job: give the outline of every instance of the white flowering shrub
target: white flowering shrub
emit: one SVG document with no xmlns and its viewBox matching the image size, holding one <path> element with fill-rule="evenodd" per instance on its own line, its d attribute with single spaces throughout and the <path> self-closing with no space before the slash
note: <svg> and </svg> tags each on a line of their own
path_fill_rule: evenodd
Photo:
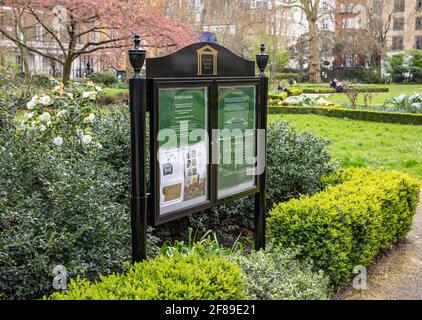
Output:
<svg viewBox="0 0 422 320">
<path fill-rule="evenodd" d="M 280 248 L 276 250 L 269 249 L 265 251 L 255 252 L 248 256 L 241 256 L 238 260 L 244 274 L 243 278 L 248 295 L 254 300 L 325 300 L 329 298 L 329 281 L 322 271 L 318 272 L 314 272 L 312 263 L 300 261 L 296 258 L 297 254 L 293 251 Z"/>
<path fill-rule="evenodd" d="M 109 107 L 109 113 L 97 112 L 93 93 L 84 97 L 84 92 L 101 92 L 92 85 L 70 88 L 57 87 L 52 91 L 38 92 L 37 97 L 26 99 L 0 99 L 0 235 L 0 299 L 36 299 L 53 292 L 54 267 L 64 265 L 70 278 L 80 277 L 93 280 L 100 276 L 124 270 L 124 262 L 130 260 L 130 119 L 127 106 Z M 149 235 L 149 253 L 157 240 Z M 24 115 L 30 112 L 34 113 L 29 117 Z M 96 145 L 100 140 L 102 147 Z M 61 118 L 63 111 L 66 116 Z"/>
<path fill-rule="evenodd" d="M 93 138 L 92 126 L 98 114 L 98 109 L 96 108 L 96 102 L 103 90 L 92 82 L 89 82 L 85 85 L 75 85 L 65 89 L 63 84 L 58 84 L 53 90 L 36 95 L 26 104 L 23 120 L 19 123 L 18 130 L 19 133 L 30 133 L 35 135 L 36 139 L 40 139 L 45 142 L 54 144 L 57 147 L 74 147 L 74 144 L 78 144 L 82 147 L 94 146 L 98 148 L 102 147 L 101 143 Z"/>
<path fill-rule="evenodd" d="M 396 111 L 409 113 L 413 113 L 422 114 L 422 94 L 416 92 L 412 95 L 402 94 L 396 97 L 391 98 L 386 100 L 384 104 L 388 111 Z"/>
</svg>

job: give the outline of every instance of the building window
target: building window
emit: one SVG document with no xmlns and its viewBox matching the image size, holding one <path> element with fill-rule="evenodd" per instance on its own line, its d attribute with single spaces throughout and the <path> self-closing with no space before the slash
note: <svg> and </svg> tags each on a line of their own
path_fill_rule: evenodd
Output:
<svg viewBox="0 0 422 320">
<path fill-rule="evenodd" d="M 399 31 L 404 30 L 404 17 L 400 17 L 402 18 L 394 18 L 393 23 L 393 30 L 395 31 Z"/>
<path fill-rule="evenodd" d="M 401 36 L 393 36 L 392 41 L 392 45 L 391 49 L 394 50 L 403 50 L 403 37 Z"/>
<path fill-rule="evenodd" d="M 422 49 L 422 36 L 416 36 L 415 39 L 415 48 L 418 49 Z"/>
<path fill-rule="evenodd" d="M 405 0 L 395 0 L 394 3 L 394 12 L 404 12 L 405 10 Z"/>
<path fill-rule="evenodd" d="M 353 29 L 355 25 L 355 23 L 353 22 L 355 22 L 353 18 L 347 18 L 343 20 L 343 28 L 346 29 Z"/>
<path fill-rule="evenodd" d="M 374 0 L 373 7 L 373 9 L 374 13 L 378 14 L 382 13 L 383 8 L 383 4 L 382 0 Z"/>
<path fill-rule="evenodd" d="M 253 9 L 260 9 L 260 10 L 264 9 L 268 9 L 268 0 L 252 0 L 250 4 L 250 8 Z"/>
<path fill-rule="evenodd" d="M 416 3 L 416 9 L 417 11 L 421 11 L 422 9 L 422 0 L 417 0 Z"/>
<path fill-rule="evenodd" d="M 418 30 L 422 30 L 422 17 L 416 17 L 415 25 L 415 29 Z"/>
</svg>

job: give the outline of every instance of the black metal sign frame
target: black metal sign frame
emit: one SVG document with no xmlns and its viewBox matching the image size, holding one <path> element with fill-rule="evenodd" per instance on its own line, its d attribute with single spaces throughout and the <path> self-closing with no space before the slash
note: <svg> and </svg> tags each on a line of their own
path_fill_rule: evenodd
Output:
<svg viewBox="0 0 422 320">
<path fill-rule="evenodd" d="M 143 260 L 147 258 L 146 239 L 147 224 L 158 226 L 171 221 L 209 209 L 217 204 L 255 194 L 255 249 L 265 248 L 265 220 L 266 168 L 261 175 L 255 176 L 255 187 L 218 200 L 218 164 L 213 164 L 213 154 L 218 151 L 212 133 L 212 129 L 218 129 L 219 87 L 246 86 L 255 87 L 255 130 L 267 129 L 268 79 L 264 73 L 269 57 L 264 53 L 265 47 L 261 46 L 261 53 L 256 57 L 261 76 L 255 77 L 255 63 L 236 56 L 225 48 L 213 43 L 198 43 L 187 47 L 169 56 L 147 60 L 147 79 L 142 78 L 140 74 L 147 52 L 140 49 L 140 37 L 135 35 L 135 48 L 129 51 L 130 60 L 135 72 L 134 76 L 130 81 L 130 91 L 132 158 L 132 258 L 133 262 Z M 208 145 L 208 158 L 207 171 L 208 175 L 207 202 L 162 214 L 160 210 L 160 169 L 158 157 L 159 148 L 158 139 L 160 114 L 159 95 L 160 89 L 189 88 L 203 88 L 207 87 L 207 129 L 209 138 Z M 146 111 L 150 111 L 150 178 L 151 192 L 147 197 L 146 190 L 146 115 Z M 255 142 L 255 156 L 260 152 L 266 154 L 266 146 L 260 146 Z"/>
</svg>

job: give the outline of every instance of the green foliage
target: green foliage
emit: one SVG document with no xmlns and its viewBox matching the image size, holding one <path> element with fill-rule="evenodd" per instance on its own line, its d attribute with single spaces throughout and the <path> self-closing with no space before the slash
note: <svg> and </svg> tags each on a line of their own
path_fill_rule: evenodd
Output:
<svg viewBox="0 0 422 320">
<path fill-rule="evenodd" d="M 414 81 L 418 83 L 422 82 L 422 55 L 420 50 L 408 50 L 408 51 L 394 55 L 390 56 L 387 60 L 387 71 L 390 75 L 391 79 L 395 82 L 410 81 Z"/>
<path fill-rule="evenodd" d="M 47 89 L 51 87 L 56 81 L 53 78 L 46 75 L 33 75 L 30 80 L 32 86 L 39 89 Z"/>
<path fill-rule="evenodd" d="M 244 274 L 244 280 L 247 293 L 253 300 L 324 300 L 329 298 L 329 288 L 328 286 L 329 280 L 322 271 L 314 272 L 312 263 L 308 262 L 300 262 L 296 259 L 297 253 L 291 250 L 287 250 L 279 248 L 263 251 L 255 252 L 250 255 L 239 257 L 239 263 Z"/>
<path fill-rule="evenodd" d="M 14 124 L 15 114 L 5 119 L 6 125 L 0 126 L 0 222 L 0 290 L 7 299 L 33 299 L 52 292 L 53 268 L 58 265 L 65 266 L 70 277 L 80 276 L 94 281 L 100 274 L 105 275 L 123 270 L 123 262 L 130 259 L 130 120 L 127 112 L 114 110 L 109 114 L 98 113 L 92 122 L 84 122 L 84 110 L 96 101 L 75 94 L 70 98 L 66 92 L 61 98 L 60 93 L 51 94 L 51 105 L 46 106 L 37 102 L 29 106 L 34 114 L 31 118 L 39 128 L 39 113 L 49 112 L 52 124 L 45 123 L 45 131 L 34 130 L 32 126 L 24 130 L 16 130 Z M 89 130 L 93 143 L 84 145 L 77 134 L 78 129 Z M 59 132 L 64 139 L 63 145 L 56 145 L 53 139 Z M 153 253 L 157 239 L 149 235 L 150 253 Z M 68 110 L 65 120 L 57 119 L 60 110 Z M 1 108 L 8 106 L 8 101 L 0 101 Z M 96 146 L 95 141 L 100 143 L 101 147 Z"/>
<path fill-rule="evenodd" d="M 335 170 L 335 166 L 332 162 L 331 155 L 327 150 L 328 142 L 320 138 L 314 136 L 308 133 L 300 133 L 289 127 L 286 122 L 279 120 L 270 125 L 268 132 L 267 150 L 268 148 L 267 170 L 268 174 L 267 201 L 270 207 L 275 203 L 291 199 L 303 194 L 312 194 L 320 191 L 320 187 L 319 182 L 322 177 Z"/>
<path fill-rule="evenodd" d="M 297 73 L 281 73 L 278 75 L 278 79 L 281 80 L 288 80 L 293 79 L 297 81 L 298 83 L 299 81 L 300 75 Z"/>
<path fill-rule="evenodd" d="M 168 242 L 163 244 L 158 253 L 162 255 L 170 257 L 179 254 L 185 256 L 196 253 L 202 256 L 221 256 L 232 257 L 237 254 L 243 252 L 243 245 L 239 241 L 240 235 L 231 248 L 224 247 L 219 243 L 216 232 L 209 231 L 205 233 L 199 241 L 195 241 L 197 234 L 192 234 L 192 228 L 189 228 L 189 240 L 186 244 L 184 241 L 180 241 L 176 240 L 172 245 Z"/>
<path fill-rule="evenodd" d="M 315 263 L 316 269 L 322 269 L 330 278 L 332 284 L 338 288 L 348 283 L 351 279 L 353 268 L 359 265 L 367 266 L 377 256 L 379 252 L 404 239 L 411 229 L 419 198 L 419 184 L 407 175 L 393 171 L 389 171 L 353 168 L 339 173 L 332 180 L 342 184 L 330 186 L 324 191 L 318 194 L 297 199 L 277 205 L 269 214 L 268 225 L 271 238 L 275 245 L 287 247 L 300 247 L 301 256 L 311 258 Z"/>
<path fill-rule="evenodd" d="M 303 88 L 303 93 L 308 94 L 326 94 L 331 93 L 329 94 L 334 94 L 338 93 L 335 89 L 329 88 L 312 88 L 307 87 Z M 389 88 L 373 87 L 366 87 L 356 86 L 356 90 L 361 93 L 369 92 L 374 93 L 389 92 Z M 353 85 L 349 87 L 353 88 Z"/>
<path fill-rule="evenodd" d="M 278 105 L 282 105 L 282 102 L 288 97 L 288 93 L 286 92 L 280 92 L 282 93 L 274 94 L 269 94 L 269 98 L 268 103 L 270 105 L 274 105 L 274 104 Z"/>
<path fill-rule="evenodd" d="M 91 80 L 96 83 L 101 84 L 107 87 L 111 87 L 116 84 L 117 84 L 118 80 L 116 74 L 112 72 L 96 72 L 92 74 L 91 73 L 90 78 Z"/>
<path fill-rule="evenodd" d="M 293 87 L 289 87 L 289 92 L 290 90 L 289 96 L 296 96 L 300 95 L 304 93 L 303 90 L 304 89 Z"/>
<path fill-rule="evenodd" d="M 123 274 L 114 274 L 107 277 L 101 277 L 101 280 L 93 284 L 82 280 L 72 281 L 68 290 L 63 293 L 54 293 L 50 299 L 57 300 L 240 300 L 248 298 L 245 292 L 240 268 L 234 263 L 222 257 L 213 256 L 209 257 L 203 256 L 194 253 L 186 256 L 176 255 L 169 257 L 159 256 L 149 261 L 136 264 L 127 272 Z"/>
<path fill-rule="evenodd" d="M 332 107 L 296 107 L 284 106 L 282 107 L 269 107 L 269 114 L 312 114 L 321 115 L 338 118 L 347 118 L 357 120 L 373 121 L 377 122 L 394 123 L 422 125 L 422 115 L 391 112 L 384 112 L 368 110 L 361 110 Z"/>
<path fill-rule="evenodd" d="M 391 98 L 385 101 L 384 107 L 390 106 L 392 107 L 387 108 L 387 111 L 397 111 L 401 112 L 410 113 L 422 114 L 422 95 L 419 93 L 415 93 L 412 95 L 407 96 L 406 94 L 401 94 L 400 96 Z"/>
</svg>

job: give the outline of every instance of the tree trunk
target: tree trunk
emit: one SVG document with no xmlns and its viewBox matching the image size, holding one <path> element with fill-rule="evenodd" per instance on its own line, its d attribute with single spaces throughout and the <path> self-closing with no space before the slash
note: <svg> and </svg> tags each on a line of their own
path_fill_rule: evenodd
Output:
<svg viewBox="0 0 422 320">
<path fill-rule="evenodd" d="M 63 66 L 63 70 L 62 81 L 65 86 L 69 83 L 71 75 L 72 63 L 73 62 L 70 58 L 66 58 L 65 62 Z"/>
<path fill-rule="evenodd" d="M 25 73 L 24 78 L 26 83 L 30 83 L 31 73 L 29 62 L 29 55 L 28 50 L 21 46 L 19 46 L 20 53 L 22 61 L 24 73 Z"/>
<path fill-rule="evenodd" d="M 309 34 L 310 50 L 309 69 L 310 83 L 320 83 L 321 81 L 320 55 L 318 41 L 318 34 L 316 24 L 316 20 L 312 19 L 308 19 L 309 25 Z"/>
</svg>

